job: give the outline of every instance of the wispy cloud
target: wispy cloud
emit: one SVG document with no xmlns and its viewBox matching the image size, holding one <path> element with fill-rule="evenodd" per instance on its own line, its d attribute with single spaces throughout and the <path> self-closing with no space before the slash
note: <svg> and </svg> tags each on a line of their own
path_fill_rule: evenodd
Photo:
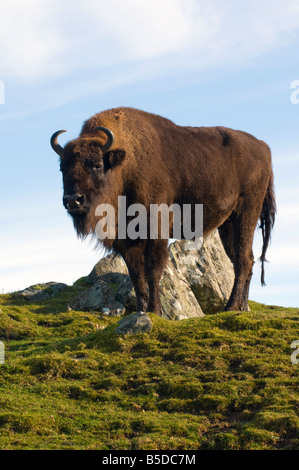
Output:
<svg viewBox="0 0 299 470">
<path fill-rule="evenodd" d="M 35 79 L 44 76 L 53 76 L 52 70 L 52 61 L 54 56 L 58 53 L 62 55 L 65 50 L 64 43 L 60 35 L 60 29 L 58 23 L 55 24 L 55 10 L 58 2 L 31 0 L 27 1 L 21 0 L 12 0 L 9 2 L 1 2 L 0 7 L 0 40 L 2 45 L 0 55 L 1 73 L 7 78 L 22 78 Z M 56 68 L 54 73 L 57 74 Z"/>
<path fill-rule="evenodd" d="M 203 81 L 218 71 L 231 71 L 241 65 L 248 66 L 259 56 L 294 41 L 294 35 L 299 26 L 299 5 L 297 0 L 258 0 L 247 2 L 212 0 L 208 2 L 201 0 L 131 0 L 87 0 L 83 2 L 76 0 L 12 0 L 0 3 L 0 61 L 1 79 L 6 84 L 7 102 L 13 105 L 2 110 L 0 120 L 12 120 L 55 109 L 80 99 L 136 84 L 146 84 L 168 76 L 170 85 L 176 82 L 185 84 Z M 252 94 L 274 94 L 281 84 L 270 84 L 266 88 L 240 92 L 239 98 L 249 100 Z"/>
<path fill-rule="evenodd" d="M 118 65 L 120 76 L 124 74 L 124 64 L 130 62 L 147 62 L 155 59 L 173 55 L 172 65 L 179 69 L 189 62 L 193 67 L 197 63 L 198 67 L 245 60 L 254 57 L 274 48 L 288 43 L 293 37 L 293 33 L 299 26 L 299 5 L 297 0 L 272 0 L 253 0 L 247 3 L 230 0 L 226 2 L 215 0 L 208 2 L 197 0 L 128 0 L 112 0 L 108 3 L 104 0 L 71 1 L 67 0 L 46 0 L 42 2 L 35 0 L 13 0 L 0 5 L 0 40 L 3 45 L 0 55 L 1 70 L 5 76 L 19 79 L 40 80 L 51 80 L 81 70 L 103 70 Z M 161 60 L 161 69 L 165 71 Z"/>
</svg>

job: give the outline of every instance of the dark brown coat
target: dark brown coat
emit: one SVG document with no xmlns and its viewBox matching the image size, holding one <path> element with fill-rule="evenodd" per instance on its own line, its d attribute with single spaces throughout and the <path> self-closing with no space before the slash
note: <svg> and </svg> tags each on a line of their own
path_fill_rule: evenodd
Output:
<svg viewBox="0 0 299 470">
<path fill-rule="evenodd" d="M 102 203 L 111 203 L 116 209 L 119 195 L 127 196 L 128 204 L 141 203 L 149 209 L 150 204 L 204 204 L 204 236 L 218 228 L 225 250 L 234 265 L 235 283 L 226 308 L 230 310 L 247 310 L 249 286 L 252 274 L 253 258 L 252 248 L 254 231 L 259 220 L 263 235 L 262 266 L 262 283 L 264 283 L 264 261 L 276 212 L 270 149 L 265 143 L 244 132 L 221 127 L 181 127 L 162 117 L 131 108 L 117 108 L 97 114 L 85 122 L 79 138 L 68 143 L 63 149 L 57 145 L 57 139 L 52 146 L 60 154 L 64 185 L 64 202 L 73 218 L 75 227 L 79 235 L 84 236 L 94 233 L 96 224 L 95 208 Z M 137 295 L 137 310 L 160 312 L 159 283 L 168 255 L 167 240 L 119 240 L 116 236 L 115 240 L 105 240 L 104 245 L 124 257 Z M 99 126 L 106 128 L 113 132 L 115 140 L 109 151 L 101 151 L 108 137 L 104 132 L 94 129 Z"/>
</svg>

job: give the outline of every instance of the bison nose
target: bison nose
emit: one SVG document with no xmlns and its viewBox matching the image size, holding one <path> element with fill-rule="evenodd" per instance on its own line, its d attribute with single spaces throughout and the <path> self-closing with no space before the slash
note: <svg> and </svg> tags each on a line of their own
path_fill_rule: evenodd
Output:
<svg viewBox="0 0 299 470">
<path fill-rule="evenodd" d="M 63 203 L 66 208 L 71 211 L 72 210 L 80 209 L 85 206 L 85 196 L 80 194 L 76 194 L 74 195 L 65 195 L 63 198 Z"/>
</svg>

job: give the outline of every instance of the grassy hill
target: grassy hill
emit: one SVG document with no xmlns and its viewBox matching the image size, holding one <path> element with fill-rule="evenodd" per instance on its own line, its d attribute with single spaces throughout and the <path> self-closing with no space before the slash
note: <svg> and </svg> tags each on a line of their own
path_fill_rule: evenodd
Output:
<svg viewBox="0 0 299 470">
<path fill-rule="evenodd" d="M 5 343 L 6 363 L 0 366 L 0 449 L 193 449 L 299 449 L 299 407 L 298 378 L 299 366 L 291 363 L 291 343 L 299 338 L 299 310 L 250 303 L 251 313 L 221 313 L 203 318 L 173 322 L 151 315 L 155 328 L 149 333 L 132 336 L 117 336 L 113 331 L 118 320 L 93 313 L 67 311 L 67 304 L 84 286 L 83 279 L 54 298 L 30 305 L 17 294 L 0 295 L 0 339 Z"/>
</svg>

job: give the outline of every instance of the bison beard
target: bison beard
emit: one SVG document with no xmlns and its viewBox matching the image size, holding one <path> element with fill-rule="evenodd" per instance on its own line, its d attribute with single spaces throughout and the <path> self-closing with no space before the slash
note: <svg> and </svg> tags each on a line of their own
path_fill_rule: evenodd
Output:
<svg viewBox="0 0 299 470">
<path fill-rule="evenodd" d="M 98 219 L 95 215 L 95 208 L 101 204 L 109 204 L 113 206 L 117 215 L 118 196 L 125 196 L 128 205 L 136 203 L 144 205 L 149 213 L 150 204 L 178 204 L 181 208 L 185 204 L 204 204 L 203 231 L 204 237 L 218 228 L 224 249 L 234 265 L 235 281 L 226 310 L 248 310 L 248 295 L 254 259 L 252 249 L 254 231 L 259 220 L 263 235 L 262 264 L 262 284 L 264 284 L 264 264 L 274 222 L 276 209 L 270 148 L 263 142 L 244 132 L 220 127 L 181 127 L 162 117 L 131 108 L 117 108 L 97 114 L 85 122 L 79 137 L 62 148 L 57 140 L 61 130 L 52 135 L 51 144 L 56 153 L 60 155 L 64 187 L 64 204 L 72 217 L 77 234 L 82 237 L 95 233 L 95 229 Z M 122 256 L 126 263 L 136 292 L 138 310 L 160 313 L 159 283 L 168 257 L 167 239 L 143 240 L 118 239 L 116 230 L 116 238 L 103 240 L 105 247 Z"/>
</svg>

